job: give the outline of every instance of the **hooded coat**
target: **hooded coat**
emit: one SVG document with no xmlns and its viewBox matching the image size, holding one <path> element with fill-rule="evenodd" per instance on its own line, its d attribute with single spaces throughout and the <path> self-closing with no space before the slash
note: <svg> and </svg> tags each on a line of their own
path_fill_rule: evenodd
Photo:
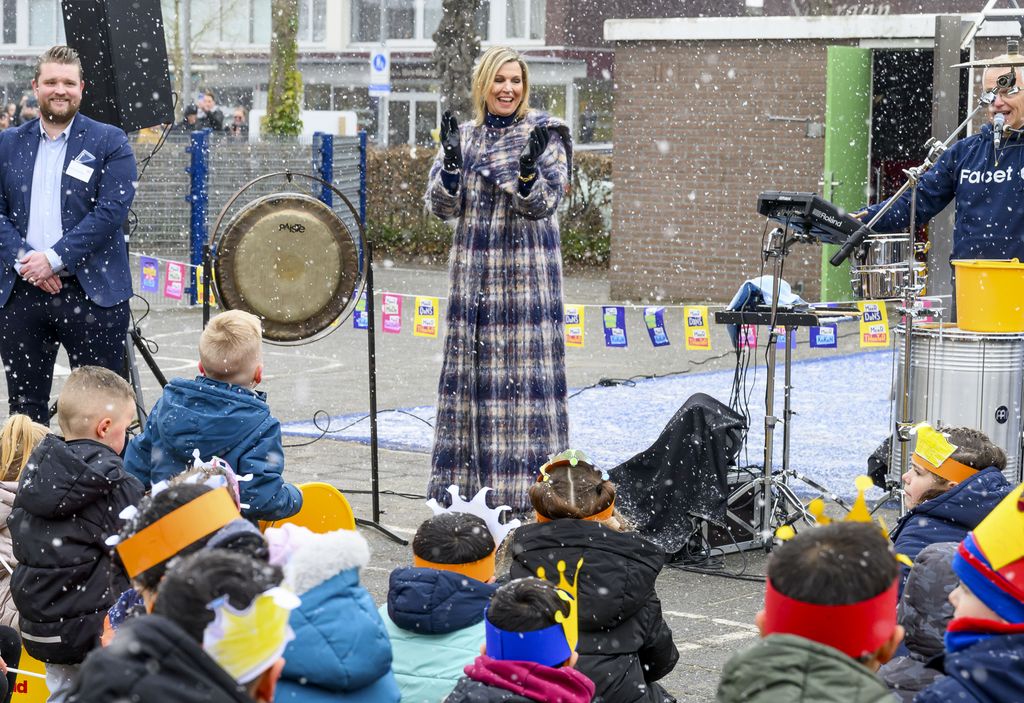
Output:
<svg viewBox="0 0 1024 703">
<path fill-rule="evenodd" d="M 444 703 L 588 703 L 593 700 L 594 690 L 593 682 L 576 670 L 568 667 L 555 668 L 542 665 L 534 662 L 498 660 L 482 655 L 465 668 L 465 675 Z"/>
<path fill-rule="evenodd" d="M 301 598 L 301 605 L 291 613 L 289 623 L 296 636 L 284 650 L 285 665 L 275 693 L 274 703 L 399 703 L 400 693 L 391 670 L 392 652 L 386 631 L 371 596 L 359 582 L 359 570 L 369 562 L 369 548 L 364 538 L 354 531 L 340 530 L 330 533 L 315 535 L 292 555 L 284 567 L 286 584 Z"/>
<path fill-rule="evenodd" d="M 443 152 L 439 152 L 430 173 L 425 202 L 439 219 L 457 220 L 449 262 L 450 285 L 442 366 L 440 377 L 429 495 L 445 504 L 449 485 L 456 484 L 470 497 L 486 486 L 494 489 L 493 500 L 524 513 L 531 508 L 527 491 L 543 462 L 568 445 L 568 414 L 563 323 L 561 253 L 556 210 L 570 183 L 572 144 L 566 123 L 533 109 L 521 120 L 503 127 L 465 123 L 459 128 L 463 163 L 456 192 L 449 192 L 441 179 Z M 537 176 L 527 197 L 519 192 L 519 157 L 533 127 L 547 127 L 551 139 L 537 162 Z"/>
<path fill-rule="evenodd" d="M 497 587 L 453 572 L 426 568 L 401 567 L 390 574 L 387 602 L 379 610 L 391 642 L 394 672 L 404 703 L 437 703 L 450 693 L 463 674 L 464 667 L 476 659 L 485 640 L 484 611 Z"/>
<path fill-rule="evenodd" d="M 11 591 L 10 573 L 6 567 L 14 568 L 17 564 L 17 560 L 13 557 L 13 543 L 7 521 L 12 511 L 18 486 L 17 482 L 0 482 L 0 556 L 7 565 L 0 564 L 0 625 L 7 626 L 18 630 L 18 614 Z"/>
<path fill-rule="evenodd" d="M 914 703 L 946 703 L 962 701 L 972 703 L 1020 703 L 1024 699 L 1024 634 L 997 635 L 982 640 L 962 650 L 946 654 L 944 662 L 946 676 L 914 698 Z"/>
<path fill-rule="evenodd" d="M 758 641 L 730 658 L 724 666 L 716 697 L 717 703 L 894 703 L 892 695 L 880 679 L 868 668 L 836 649 L 798 636 L 783 634 L 773 634 Z"/>
<path fill-rule="evenodd" d="M 903 643 L 908 653 L 894 658 L 880 668 L 878 674 L 901 700 L 909 703 L 917 693 L 931 685 L 941 676 L 941 672 L 928 666 L 928 662 L 944 652 L 944 636 L 947 626 L 953 615 L 953 608 L 947 597 L 959 580 L 952 570 L 952 561 L 957 545 L 953 543 L 939 543 L 926 546 L 915 561 L 898 607 L 898 621 L 906 629 Z"/>
<path fill-rule="evenodd" d="M 291 516 L 301 508 L 302 496 L 296 487 L 283 481 L 284 458 L 279 421 L 271 415 L 264 393 L 199 375 L 193 381 L 175 377 L 165 387 L 162 395 L 150 413 L 143 432 L 131 441 L 125 453 L 125 468 L 142 481 L 147 489 L 154 483 L 166 480 L 188 468 L 193 463 L 193 450 L 198 449 L 203 460 L 215 455 L 227 461 L 238 475 L 252 474 L 251 480 L 240 483 L 241 502 L 249 506 L 240 511 L 246 518 L 272 521 Z"/>
<path fill-rule="evenodd" d="M 1009 492 L 1011 487 L 1003 474 L 993 466 L 976 473 L 939 496 L 926 501 L 908 511 L 897 523 L 890 536 L 896 552 L 914 560 L 926 545 L 942 542 L 960 543 Z M 910 569 L 902 565 L 900 593 L 904 588 Z"/>
<path fill-rule="evenodd" d="M 578 558 L 585 560 L 578 578 L 579 615 L 578 670 L 595 682 L 595 696 L 607 703 L 661 702 L 674 700 L 655 682 L 673 669 L 679 657 L 669 627 L 663 618 L 655 583 L 664 563 L 664 552 L 656 545 L 631 532 L 618 533 L 595 521 L 561 519 L 545 523 L 527 524 L 513 532 L 509 549 L 513 562 L 510 571 L 511 578 L 535 576 L 538 567 L 543 567 L 548 575 L 556 575 L 559 560 L 567 565 L 566 576 L 571 582 Z"/>
<path fill-rule="evenodd" d="M 91 440 L 66 441 L 54 435 L 47 435 L 32 453 L 23 472 L 13 510 L 7 522 L 14 545 L 14 555 L 18 562 L 10 583 L 18 611 L 25 650 L 40 661 L 61 664 L 77 664 L 98 644 L 106 611 L 128 587 L 128 577 L 111 561 L 111 550 L 105 543 L 109 536 L 117 534 L 123 523 L 119 515 L 126 506 L 138 504 L 144 492 L 139 481 L 123 470 L 122 460 L 111 448 Z"/>
<path fill-rule="evenodd" d="M 201 645 L 171 620 L 159 615 L 148 615 L 127 621 L 109 647 L 95 650 L 84 661 L 68 703 L 240 703 L 253 703 L 251 699 L 226 671 L 204 652 Z"/>
</svg>

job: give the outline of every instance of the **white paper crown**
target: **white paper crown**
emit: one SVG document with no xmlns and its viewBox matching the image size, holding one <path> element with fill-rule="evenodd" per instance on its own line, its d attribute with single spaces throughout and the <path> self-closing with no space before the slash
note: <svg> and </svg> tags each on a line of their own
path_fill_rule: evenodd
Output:
<svg viewBox="0 0 1024 703">
<path fill-rule="evenodd" d="M 513 519 L 502 525 L 500 518 L 505 511 L 511 511 L 511 506 L 503 505 L 492 509 L 487 506 L 486 495 L 493 489 L 489 487 L 481 488 L 471 501 L 466 501 L 460 496 L 458 485 L 451 485 L 446 489 L 451 497 L 451 505 L 447 508 L 443 508 L 433 497 L 426 502 L 435 515 L 446 513 L 467 513 L 479 517 L 485 521 L 496 546 L 500 545 L 511 531 L 519 527 L 522 522 L 518 519 Z"/>
</svg>

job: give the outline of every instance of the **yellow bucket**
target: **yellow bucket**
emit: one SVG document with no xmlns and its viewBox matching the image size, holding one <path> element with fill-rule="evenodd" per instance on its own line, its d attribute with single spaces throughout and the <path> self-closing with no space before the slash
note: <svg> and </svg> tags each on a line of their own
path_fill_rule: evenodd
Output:
<svg viewBox="0 0 1024 703">
<path fill-rule="evenodd" d="M 18 674 L 14 691 L 11 699 L 12 703 L 45 703 L 49 696 L 49 692 L 44 679 L 36 677 Z M 18 667 L 23 670 L 40 674 L 45 674 L 45 666 L 22 649 L 21 656 Z"/>
<path fill-rule="evenodd" d="M 1016 259 L 1008 260 L 956 260 L 952 262 L 956 272 L 957 326 L 963 330 L 977 332 L 1024 332 L 1024 265 Z"/>
</svg>

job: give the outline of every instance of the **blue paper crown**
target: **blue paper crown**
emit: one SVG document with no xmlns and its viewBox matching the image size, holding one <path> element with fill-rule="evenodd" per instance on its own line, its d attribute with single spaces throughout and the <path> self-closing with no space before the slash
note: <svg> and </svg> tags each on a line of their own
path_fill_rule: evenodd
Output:
<svg viewBox="0 0 1024 703">
<path fill-rule="evenodd" d="M 558 623 L 540 630 L 521 632 L 505 631 L 493 625 L 487 616 L 487 609 L 485 609 L 486 654 L 494 660 L 528 661 L 551 667 L 557 667 L 570 658 L 573 651 L 569 644 L 562 624 Z"/>
</svg>

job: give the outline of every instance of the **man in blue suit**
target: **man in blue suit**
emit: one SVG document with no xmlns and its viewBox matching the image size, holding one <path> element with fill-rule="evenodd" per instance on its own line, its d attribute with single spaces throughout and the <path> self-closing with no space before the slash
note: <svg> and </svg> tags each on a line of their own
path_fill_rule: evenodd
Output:
<svg viewBox="0 0 1024 703">
<path fill-rule="evenodd" d="M 123 369 L 132 283 L 122 226 L 135 193 L 136 163 L 125 133 L 117 127 L 100 123 L 78 113 L 84 87 L 81 63 L 75 50 L 56 45 L 39 57 L 32 86 L 40 107 L 40 118 L 0 133 L 0 355 L 5 367 L 11 413 L 24 413 L 46 425 L 54 364 L 58 348 L 63 344 L 73 367 L 96 364 L 121 373 Z"/>
</svg>

